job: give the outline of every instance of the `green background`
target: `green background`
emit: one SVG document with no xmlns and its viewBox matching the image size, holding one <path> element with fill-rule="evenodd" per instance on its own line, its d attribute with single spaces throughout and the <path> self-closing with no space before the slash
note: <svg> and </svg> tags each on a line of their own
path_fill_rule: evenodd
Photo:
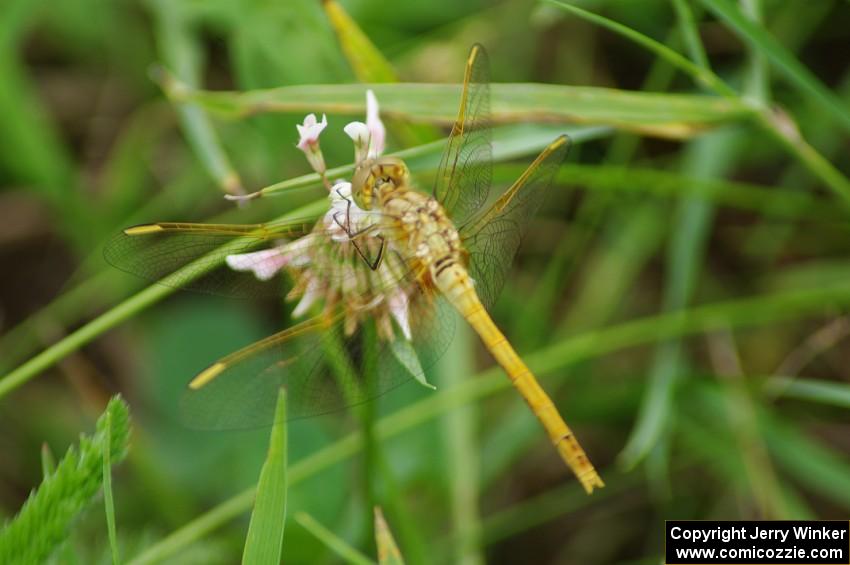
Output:
<svg viewBox="0 0 850 565">
<path fill-rule="evenodd" d="M 133 429 L 129 454 L 112 479 L 121 558 L 158 557 L 172 563 L 232 563 L 243 554 L 254 487 L 268 447 L 269 431 L 201 433 L 181 427 L 174 407 L 189 377 L 211 361 L 289 323 L 281 305 L 157 291 L 103 263 L 100 246 L 117 229 L 144 221 L 255 221 L 273 218 L 324 196 L 318 184 L 236 209 L 221 197 L 237 181 L 247 192 L 309 172 L 294 131 L 314 98 L 332 106 L 340 92 L 313 85 L 365 82 L 458 83 L 470 44 L 481 42 L 490 52 L 493 83 L 546 83 L 561 86 L 550 92 L 528 84 L 506 97 L 494 86 L 498 187 L 506 186 L 557 131 L 571 132 L 575 145 L 520 251 L 493 317 L 540 377 L 609 486 L 588 498 L 554 453 L 539 425 L 473 336 L 461 330 L 432 377 L 437 393 L 412 384 L 379 398 L 371 415 L 378 444 L 363 455 L 362 422 L 353 413 L 324 416 L 288 425 L 288 520 L 282 544 L 286 563 L 331 563 L 340 558 L 304 527 L 304 513 L 374 560 L 371 504 L 380 504 L 408 563 L 658 563 L 662 556 L 664 519 L 846 519 L 850 505 L 850 378 L 847 348 L 850 297 L 848 148 L 850 5 L 842 0 L 573 1 L 673 50 L 648 47 L 552 2 L 342 2 L 375 50 L 355 45 L 359 64 L 317 1 L 195 0 L 4 0 L 0 17 L 0 375 L 47 349 L 44 365 L 0 381 L 0 517 L 12 518 L 41 479 L 42 444 L 58 456 L 92 427 L 110 395 L 120 392 L 130 405 Z M 251 106 L 252 96 L 168 99 L 154 80 L 154 64 L 169 70 L 188 88 L 245 91 L 306 84 L 303 99 L 279 113 Z M 111 553 L 100 502 L 79 514 L 55 562 L 107 563 Z M 445 121 L 425 120 L 404 96 L 396 96 L 388 151 L 423 145 L 446 134 Z M 350 107 L 330 115 L 322 146 L 330 167 L 349 163 L 352 147 L 341 126 L 363 113 Z M 439 150 L 427 145 L 415 158 L 421 179 L 433 172 Z M 114 307 L 141 290 L 148 297 L 123 312 Z M 447 95 L 434 103 L 452 109 L 457 100 Z"/>
</svg>

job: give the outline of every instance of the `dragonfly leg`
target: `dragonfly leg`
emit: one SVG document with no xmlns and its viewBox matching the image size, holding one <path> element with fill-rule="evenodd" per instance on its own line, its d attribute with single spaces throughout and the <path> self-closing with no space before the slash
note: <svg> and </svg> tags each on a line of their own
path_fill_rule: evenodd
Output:
<svg viewBox="0 0 850 565">
<path fill-rule="evenodd" d="M 376 236 L 381 242 L 377 257 L 374 263 L 369 265 L 370 269 L 374 271 L 378 269 L 382 263 L 385 255 L 386 246 L 386 242 L 385 238 L 381 236 Z"/>
<path fill-rule="evenodd" d="M 363 260 L 372 271 L 377 270 L 383 262 L 386 240 L 381 236 L 375 236 L 381 243 L 377 257 L 374 262 L 370 260 L 361 248 L 357 240 L 377 229 L 377 225 L 370 225 L 362 229 L 355 232 L 351 231 L 350 212 L 352 204 L 351 200 L 346 197 L 338 191 L 337 192 L 347 203 L 344 222 L 340 220 L 341 211 L 334 214 L 333 219 L 348 236 L 350 242 Z"/>
<path fill-rule="evenodd" d="M 382 263 L 384 258 L 386 246 L 386 240 L 381 236 L 375 237 L 380 240 L 381 244 L 379 249 L 377 258 L 373 261 L 371 261 L 361 248 L 357 241 L 353 239 L 350 241 L 357 252 L 369 268 L 374 271 L 378 269 Z"/>
<path fill-rule="evenodd" d="M 350 239 L 354 239 L 368 233 L 378 227 L 373 224 L 355 232 L 352 232 L 351 225 L 351 208 L 353 204 L 352 200 L 341 192 L 338 188 L 337 193 L 342 199 L 346 201 L 345 224 L 339 220 L 340 211 L 333 216 L 334 220 L 346 233 Z"/>
</svg>

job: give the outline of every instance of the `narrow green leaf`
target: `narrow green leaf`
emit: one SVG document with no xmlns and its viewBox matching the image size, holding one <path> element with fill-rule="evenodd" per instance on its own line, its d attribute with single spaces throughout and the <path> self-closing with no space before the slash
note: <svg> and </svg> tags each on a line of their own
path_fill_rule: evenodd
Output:
<svg viewBox="0 0 850 565">
<path fill-rule="evenodd" d="M 787 377 L 773 377 L 766 382 L 764 391 L 772 396 L 777 396 L 800 399 L 838 407 L 850 409 L 850 384 L 839 382 Z"/>
<path fill-rule="evenodd" d="M 809 437 L 790 423 L 763 412 L 760 419 L 761 432 L 765 437 L 772 455 L 776 458 L 778 465 L 797 478 L 799 482 L 833 502 L 842 505 L 845 509 L 850 507 L 850 462 L 846 455 L 823 445 Z"/>
<path fill-rule="evenodd" d="M 754 110 L 735 100 L 698 95 L 647 93 L 596 87 L 583 87 L 528 83 L 498 83 L 492 85 L 491 121 L 495 124 L 536 122 L 607 125 L 643 134 L 676 139 L 687 138 L 709 128 L 724 124 L 744 121 L 754 116 Z M 388 118 L 405 118 L 416 121 L 450 125 L 455 120 L 461 85 L 447 84 L 399 83 L 394 84 L 366 84 L 301 85 L 243 92 L 229 92 L 194 90 L 184 85 L 174 89 L 175 96 L 225 117 L 240 118 L 263 112 L 322 112 L 330 114 L 361 115 L 365 110 L 365 89 L 372 89 L 380 103 L 382 115 Z"/>
<path fill-rule="evenodd" d="M 336 34 L 346 58 L 351 66 L 358 80 L 362 82 L 389 83 L 397 82 L 398 78 L 391 65 L 339 3 L 335 0 L 323 0 L 323 7 Z"/>
<path fill-rule="evenodd" d="M 748 57 L 746 82 L 744 88 L 745 93 L 750 96 L 764 106 L 769 105 L 771 99 L 770 84 L 770 75 L 766 57 L 759 49 L 751 46 Z M 743 14 L 752 21 L 753 25 L 763 25 L 763 9 L 762 0 L 741 0 L 741 6 Z"/>
<path fill-rule="evenodd" d="M 706 69 L 710 69 L 708 58 L 701 40 L 699 34 L 695 20 L 694 14 L 687 0 L 673 0 L 673 5 L 677 14 L 680 29 L 686 46 L 689 52 L 691 60 L 700 67 Z"/>
<path fill-rule="evenodd" d="M 78 449 L 71 447 L 50 476 L 43 480 L 41 484 L 30 496 L 19 512 L 0 532 L 0 563 L 40 563 L 46 560 L 68 536 L 74 523 L 101 487 L 103 479 L 103 461 L 107 450 L 113 463 L 120 462 L 126 456 L 129 438 L 129 414 L 126 404 L 118 397 L 114 397 L 108 404 L 104 414 L 99 418 L 94 436 L 81 436 Z"/>
<path fill-rule="evenodd" d="M 364 555 L 317 521 L 309 515 L 303 512 L 300 512 L 295 515 L 295 519 L 300 525 L 314 536 L 338 556 L 345 562 L 355 565 L 373 565 L 375 562 Z"/>
<path fill-rule="evenodd" d="M 478 510 L 480 490 L 480 448 L 477 441 L 478 406 L 468 405 L 449 412 L 441 420 L 441 435 L 445 451 L 445 473 L 450 485 L 452 530 L 459 538 L 459 542 L 453 545 L 452 562 L 461 565 L 476 565 L 485 563 L 481 541 L 481 518 Z M 452 313 L 456 323 L 455 335 L 447 351 L 437 362 L 436 369 L 442 386 L 449 390 L 474 373 L 476 348 L 474 334 L 457 313 Z"/>
<path fill-rule="evenodd" d="M 188 141 L 197 156 L 209 174 L 226 194 L 240 195 L 244 192 L 241 179 L 231 163 L 219 140 L 211 121 L 202 108 L 179 100 L 175 92 L 176 84 L 168 80 L 164 74 L 157 71 L 153 77 L 159 81 L 164 92 L 175 105 Z M 158 47 L 164 62 L 187 84 L 195 84 L 198 76 L 202 75 L 200 50 L 182 4 L 168 0 L 155 0 L 148 3 L 152 10 L 156 19 L 156 36 Z"/>
<path fill-rule="evenodd" d="M 810 97 L 833 116 L 846 132 L 850 132 L 850 108 L 826 86 L 807 68 L 798 60 L 762 26 L 749 19 L 730 0 L 702 0 L 703 4 L 719 18 L 729 25 L 736 34 L 753 48 L 764 54 L 789 81 Z"/>
<path fill-rule="evenodd" d="M 436 386 L 427 382 L 425 374 L 415 350 L 410 342 L 405 339 L 395 339 L 390 342 L 390 348 L 393 355 L 398 361 L 416 380 L 420 384 L 426 388 L 436 391 Z"/>
<path fill-rule="evenodd" d="M 544 0 L 544 1 L 576 16 L 608 29 L 627 38 L 659 56 L 675 67 L 689 75 L 692 79 L 713 91 L 732 100 L 736 98 L 735 92 L 718 77 L 707 69 L 693 62 L 661 43 L 622 24 L 559 0 Z"/>
<path fill-rule="evenodd" d="M 121 564 L 117 540 L 116 524 L 114 502 L 112 488 L 111 449 L 105 449 L 103 452 L 103 483 L 104 501 L 109 541 L 113 565 Z M 105 435 L 110 438 L 112 434 L 112 414 L 108 409 L 105 415 Z"/>
<path fill-rule="evenodd" d="M 243 563 L 251 565 L 258 564 L 276 565 L 280 563 L 286 514 L 287 488 L 287 460 L 286 395 L 285 389 L 280 389 L 267 457 L 263 465 L 257 487 L 256 497 L 243 554 Z"/>
<path fill-rule="evenodd" d="M 403 565 L 404 561 L 387 523 L 379 506 L 374 507 L 374 523 L 375 537 L 378 554 L 378 563 L 381 565 Z"/>
</svg>

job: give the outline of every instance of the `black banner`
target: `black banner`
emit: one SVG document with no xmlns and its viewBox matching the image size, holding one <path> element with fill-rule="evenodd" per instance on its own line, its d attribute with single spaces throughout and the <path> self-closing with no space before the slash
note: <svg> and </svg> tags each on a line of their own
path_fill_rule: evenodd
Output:
<svg viewBox="0 0 850 565">
<path fill-rule="evenodd" d="M 665 539 L 666 565 L 738 564 L 767 565 L 773 564 L 838 565 L 850 565 L 850 522 L 846 521 L 667 521 Z"/>
</svg>

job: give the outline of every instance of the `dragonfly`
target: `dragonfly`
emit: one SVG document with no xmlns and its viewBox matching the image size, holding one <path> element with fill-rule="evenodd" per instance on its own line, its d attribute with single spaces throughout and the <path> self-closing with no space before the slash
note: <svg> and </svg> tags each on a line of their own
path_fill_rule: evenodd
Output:
<svg viewBox="0 0 850 565">
<path fill-rule="evenodd" d="M 313 311 L 313 316 L 218 360 L 193 377 L 182 402 L 184 416 L 191 425 L 203 428 L 229 429 L 269 424 L 273 420 L 277 389 L 287 388 L 289 419 L 320 414 L 363 403 L 414 377 L 424 382 L 426 370 L 444 353 L 453 336 L 456 313 L 471 326 L 543 426 L 554 447 L 588 493 L 605 486 L 585 452 L 544 389 L 487 312 L 496 301 L 530 219 L 540 207 L 571 144 L 565 135 L 550 143 L 510 187 L 497 197 L 491 197 L 492 147 L 488 58 L 483 46 L 474 45 L 466 62 L 460 104 L 430 192 L 420 190 L 405 163 L 395 156 L 370 155 L 359 160 L 350 183 L 339 182 L 330 189 L 331 207 L 323 217 L 254 224 L 209 224 L 164 222 L 128 227 L 105 245 L 106 260 L 124 271 L 177 288 L 234 296 L 281 295 L 285 288 L 276 273 L 288 272 L 291 285 L 287 299 L 302 299 L 292 313 L 293 319 Z"/>
</svg>

